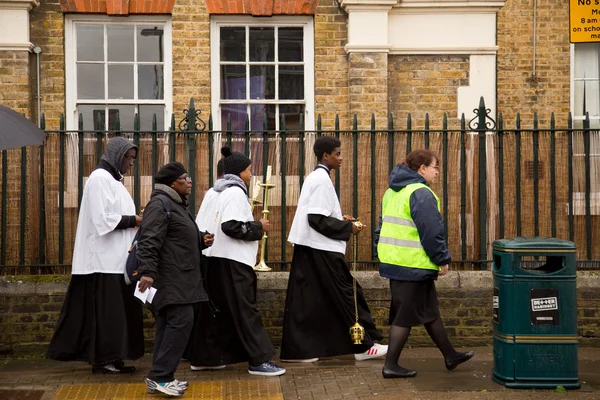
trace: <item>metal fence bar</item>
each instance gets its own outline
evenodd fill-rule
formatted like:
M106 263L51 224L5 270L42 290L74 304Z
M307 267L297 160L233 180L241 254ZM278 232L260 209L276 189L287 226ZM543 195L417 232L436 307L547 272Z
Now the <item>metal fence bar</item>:
M26 217L27 186L27 148L22 146L21 151L21 177L20 200L20 238L19 245L20 243L19 252L20 256L19 257L21 265L25 263L25 254L26 246L25 239Z
M568 168L568 195L569 213L568 217L569 221L569 240L574 242L574 208L573 195L574 185L573 168ZM573 163L573 121L571 112L569 112L568 119L568 165L572 167Z
M45 240L46 228L45 205L45 145L43 144L39 147L40 166L39 170L40 172L40 181L39 185L40 189L39 206L39 220L40 224L39 235L38 262L42 264L45 263ZM45 115L42 115L40 122L40 129L45 130Z
M376 211L377 207L376 192L376 167L375 163L376 157L376 153L375 149L376 143L376 131L375 116L373 113L371 118L370 147L370 152L371 158L370 162L371 170L370 168L371 178L371 214L370 229L373 230L377 227L376 222ZM374 246L370 246L371 248L371 259L375 259L375 251ZM355 171L355 175L359 175L357 171Z
M1 264L4 265L6 264L7 225L7 182L7 177L8 165L7 156L8 152L6 150L2 150L2 193L1 210L2 210L0 218L1 220L1 237L0 260Z
M78 212L80 209L82 200L83 190L84 163L84 130L83 115L80 113L78 117L78 172Z
M59 144L59 178L58 182L59 198L58 197L59 204L58 227L59 231L58 233L59 237L58 242L58 261L60 264L64 263L65 228L64 219L64 207L65 177L65 143L67 134L65 131L65 120L63 115L61 115L60 123ZM80 163L80 170L82 167Z
M352 198L352 217L358 217L358 176L358 127L357 116L355 113L353 117L352 128L352 135L353 157ZM336 179L339 177L336 173Z
M584 146L585 179L585 213L586 217L585 221L586 229L586 251L588 260L592 260L592 240L591 197L591 179L590 156L591 147L590 140L590 125L589 112L586 112L586 116L584 120L584 133L583 131Z
M286 191L287 186L286 182L287 168L287 162L286 125L285 113L281 113L281 134L280 132L281 139L281 211L281 259L284 264L287 262L286 249L287 211L285 205L287 204Z
M486 116L487 114L483 97L481 96L479 108L478 125L479 147L479 165L478 169L479 183L479 216L480 260L487 260L487 191L486 184L487 178L486 174L487 170L486 137L487 132L486 125ZM485 269L486 265L482 263L480 268Z
M556 149L555 151L556 143L555 120L554 112L551 115L550 131L551 129L550 146L550 167L550 179L551 201L551 217L552 221L551 232L552 237L556 237L557 233L556 208Z
M539 134L538 119L537 112L534 113L533 130L532 134L533 138L533 186L534 204L539 204ZM539 236L539 207L534 207L534 236Z
M505 234L504 215L504 164L503 166L504 155L503 140L504 132L503 128L504 128L502 113L499 113L497 125L498 129L497 137L498 149L498 188L499 225L499 237L503 239Z
M339 199L340 195L340 172L338 168L336 168L335 173L335 190L338 197ZM340 124L339 117L340 116L336 115L335 122L335 137L339 139L340 137ZM319 161L321 160L316 160Z
M461 128L460 131L460 174L461 188L460 203L461 239L461 259L465 260L467 256L466 241L466 200L466 143L465 139L466 133L466 121L464 113L462 113L460 123Z
M516 121L515 141L516 171L515 185L516 215L516 236L522 236L521 220L522 216L521 209L521 145L521 129L520 114L517 114Z
M302 188L304 180L305 172L305 129L304 114L300 112L299 121L300 130L299 133L299 188Z
M209 167L208 165L209 181L209 187L213 187L215 181L212 167L214 163L214 144L213 119L211 114L208 122L209 128L208 137Z
M448 199L448 167L447 169L448 161L448 125L447 114L445 113L443 114L442 135L442 158L447 167L443 168L442 169L443 201L443 220L445 232L445 237L446 245L448 242Z
M141 213L142 209L141 201L141 197L140 170L140 153L141 155L140 146L140 121L139 114L135 112L134 116L133 133L133 144L139 148L136 155L136 160L133 167L134 173L134 196L133 196L136 213Z
M388 173L389 175L395 166L394 147L395 136L393 114L389 112L388 121Z

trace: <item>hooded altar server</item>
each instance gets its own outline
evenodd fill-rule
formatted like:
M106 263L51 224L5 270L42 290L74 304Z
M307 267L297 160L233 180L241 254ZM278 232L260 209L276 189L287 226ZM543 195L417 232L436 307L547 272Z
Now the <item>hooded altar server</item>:
M254 221L247 193L247 187L251 179L251 161L244 153L232 152L227 146L221 149L224 160L224 177L215 182L214 189L217 194L215 216L211 225L205 229L214 232L214 242L210 252L210 263L208 279L209 295L218 310L213 321L204 325L205 330L196 334L191 347L189 359L193 370L216 369L224 368L228 364L248 362L248 372L253 375L276 376L283 374L286 370L269 361L275 354L275 350L267 333L256 305L256 274L253 268L256 262L258 242L269 228L269 220Z
M363 227L353 223L354 217L342 215L340 204L330 177L330 171L339 168L342 161L340 140L332 136L321 136L314 142L314 152L319 163L316 169L306 177L301 190L297 208L288 239L294 246L294 250L284 312L281 355L281 360L285 362L315 362L320 357L354 354L358 361L385 355L388 348L373 341L383 338L373 322L361 288L357 282L357 296L359 323L365 328L365 338L360 345L353 344L349 331L355 320L355 308L352 276L345 259L346 245L352 234L357 234Z
M132 287L125 285L124 270L129 248L135 233L135 227L141 223L142 218L136 215L134 202L121 180L133 165L137 155L138 147L121 137L115 137L109 141L99 164L89 177L85 185L81 202L72 261L72 276L60 316L47 353L48 358L65 361L76 360L86 361L91 364L93 372L116 374L135 371L135 367L125 366L123 360L134 360L144 355L143 321L141 305L134 300Z

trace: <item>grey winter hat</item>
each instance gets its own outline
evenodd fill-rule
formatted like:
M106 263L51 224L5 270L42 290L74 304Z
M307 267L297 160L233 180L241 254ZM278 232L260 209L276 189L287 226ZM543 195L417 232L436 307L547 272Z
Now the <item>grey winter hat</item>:
M139 148L133 144L123 137L118 136L113 138L109 141L101 158L101 159L106 161L112 167L117 171L120 172L123 159L127 151L131 149L136 149L136 156Z

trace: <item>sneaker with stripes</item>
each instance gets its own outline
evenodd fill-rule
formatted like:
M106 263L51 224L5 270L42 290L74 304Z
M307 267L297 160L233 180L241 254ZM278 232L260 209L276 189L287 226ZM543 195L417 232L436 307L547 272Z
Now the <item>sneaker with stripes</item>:
M157 382L147 378L144 379L147 384L147 392L153 394L158 393L162 393L166 394L170 396L177 397L182 396L187 388L188 383L184 381L179 381L175 380L170 382ZM185 387L179 386L181 384L185 384Z
M370 348L366 352L362 353L355 354L355 360L361 361L379 357L386 355L388 350L388 346L376 343Z

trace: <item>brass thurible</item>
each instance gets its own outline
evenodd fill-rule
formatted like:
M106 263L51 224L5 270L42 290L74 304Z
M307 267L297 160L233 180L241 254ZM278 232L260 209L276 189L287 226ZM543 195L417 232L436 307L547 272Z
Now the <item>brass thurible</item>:
M269 183L270 177L270 166L268 166L267 174L267 178L265 179L265 183L259 184L257 185L263 188L264 192L264 198L262 214L262 218L266 220L268 219L269 210L268 209L268 200L269 190L276 186L273 184ZM266 247L266 241L268 237L265 231L261 239L260 256L260 261L254 266L254 270L264 272L271 271L271 268L267 266L264 258Z
M365 331L363 327L359 324L358 303L357 294L357 284L355 276L353 276L353 292L355 311L355 324L351 326L349 331L353 344L361 344L364 339L365 335ZM353 264L353 271L356 275L357 268L358 248L358 234L354 235ZM364 228L364 224L357 218L351 222L360 229Z

